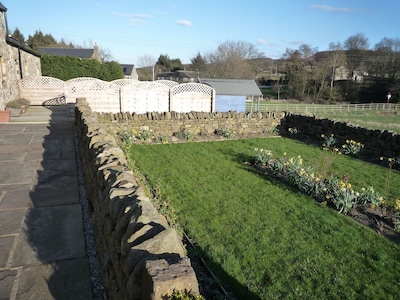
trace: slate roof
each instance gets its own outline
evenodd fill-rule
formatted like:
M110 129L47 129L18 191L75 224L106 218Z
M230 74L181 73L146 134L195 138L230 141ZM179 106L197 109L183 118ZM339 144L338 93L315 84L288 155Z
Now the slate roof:
M123 70L125 76L131 76L134 68L134 65L132 64L121 64L121 66Z
M92 58L94 53L94 49L73 48L62 48L42 47L38 47L38 50L37 50L40 54L44 54L58 56L67 56L83 58Z
M215 89L217 95L230 95L251 96L262 96L262 93L258 87L254 80L230 79L201 78L199 78L199 82L205 84L209 85Z

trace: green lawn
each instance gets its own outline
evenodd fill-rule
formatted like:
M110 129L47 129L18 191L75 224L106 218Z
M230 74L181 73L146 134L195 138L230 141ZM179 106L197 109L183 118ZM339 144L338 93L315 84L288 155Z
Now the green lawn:
M372 129L389 130L395 132L400 133L400 111L396 114L388 114L387 112L379 111L369 111L365 112L359 111L354 111L350 112L324 112L326 113L321 112L315 115L319 117L324 117L328 118L342 121L350 123L354 125L366 128Z
M236 299L397 299L400 294L400 247L333 210L317 203L310 198L256 171L247 162L252 160L255 148L270 149L278 156L286 152L290 156L302 155L305 163L313 164L322 172L327 170L339 176L347 174L355 189L370 185L383 194L388 175L388 169L347 157L333 154L294 140L279 138L159 145L132 145L129 151L130 159L161 196L163 200L168 202L175 212L179 223L196 243L204 257L223 284L235 293ZM391 176L387 197L399 197L400 174L396 170Z
M337 111L334 105L313 104L297 103L292 103L268 101L261 101L259 109L261 111L288 111L299 114L311 116L316 116L322 118L327 118L350 123L354 125L370 129L389 130L395 132L400 133L400 111L397 109L396 111L392 110L361 110L363 109L354 110L354 107L348 111L345 104L342 111ZM255 100L253 104L253 111L256 111L258 107L258 102ZM246 110L250 112L251 102L246 102Z

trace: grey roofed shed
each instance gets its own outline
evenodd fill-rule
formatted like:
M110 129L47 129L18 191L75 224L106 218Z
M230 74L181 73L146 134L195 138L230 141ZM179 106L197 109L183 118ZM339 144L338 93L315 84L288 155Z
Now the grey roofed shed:
M258 87L254 80L234 79L227 79L205 78L198 78L199 82L205 84L209 85L215 89L216 93L216 99L215 103L216 107L216 111L224 111L228 110L245 111L246 107L246 98L251 96L251 103L252 101L251 109L253 106L254 97L258 97L258 101L262 97L262 93Z
M200 83L207 84L211 86L216 90L216 94L225 95L232 95L253 96L262 96L262 93L258 87L254 80L232 79L226 79L204 78L199 78Z

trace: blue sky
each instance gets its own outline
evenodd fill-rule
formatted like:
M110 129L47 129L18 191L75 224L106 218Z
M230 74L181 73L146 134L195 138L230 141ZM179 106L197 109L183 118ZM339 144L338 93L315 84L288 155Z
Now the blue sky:
M255 0L239 1L205 0L201 1L183 0L115 0L111 1L99 0L71 0L67 1L41 0L30 1L22 0L0 0L7 9L8 26L11 32L17 27L26 38L37 30L51 34L59 41L62 37L68 42L88 47L96 43L102 48L107 49L116 61L121 63L138 65L142 56L148 55L157 60L160 54L166 54L171 58L179 58L185 64L199 52L205 54L216 50L218 45L228 40L245 41L254 44L259 51L272 58L280 58L287 49L297 49L300 44L307 44L321 51L328 49L330 42L343 42L352 35L362 33L368 38L371 48L383 38L400 38L400 0L289 0L283 1Z

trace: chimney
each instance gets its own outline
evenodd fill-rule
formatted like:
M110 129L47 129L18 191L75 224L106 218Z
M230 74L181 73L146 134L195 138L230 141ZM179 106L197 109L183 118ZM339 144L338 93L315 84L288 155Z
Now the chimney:
M93 48L93 53L92 58L98 60L100 62L102 62L100 55L99 47L98 46L96 42Z

